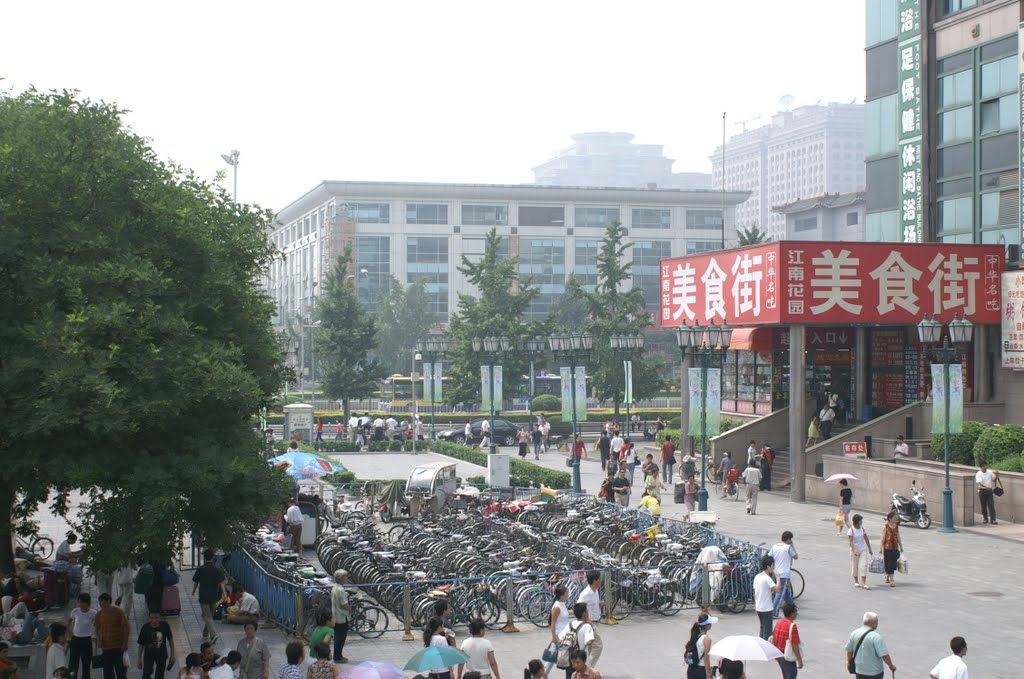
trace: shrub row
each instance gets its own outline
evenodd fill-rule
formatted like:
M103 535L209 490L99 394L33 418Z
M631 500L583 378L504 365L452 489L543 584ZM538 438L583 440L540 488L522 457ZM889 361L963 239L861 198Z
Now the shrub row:
M642 422L652 422L661 416L668 426L679 427L679 412L676 408L669 410L646 410L630 412L640 415ZM462 425L469 419L479 419L488 415L484 413L436 413L433 418L439 428L453 424ZM534 415L543 414L552 425L552 429L564 434L571 433L571 420L562 424L560 409L549 411L535 410ZM343 419L344 413L337 411L318 411L314 415L325 422L325 435L329 434L333 437L333 430L326 432L328 424ZM604 422L613 417L614 410L602 409L588 410L588 420L594 422ZM531 419L530 414L521 412L496 413L496 416L519 423L525 422ZM284 424L284 415L280 413L269 413L266 419L268 424L279 425ZM399 419L412 417L409 413L386 413L370 411L370 417L380 416L386 418L389 414ZM421 413L424 422L429 425L430 413ZM620 413L620 420L625 421L626 414L624 408Z
M961 433L950 435L950 463L976 466L986 460L992 467L1004 471L1021 471L1024 448L1024 427L1010 424L996 425L974 421L964 421ZM932 439L933 458L937 460L944 460L944 434L933 434Z
M568 473L548 469L513 457L510 461L510 482L513 487L533 487L538 488L542 486L559 489L565 489L571 487L571 477ZM434 452L481 466L487 467L487 459L489 454L472 449L462 445L444 441L434 441L429 445Z

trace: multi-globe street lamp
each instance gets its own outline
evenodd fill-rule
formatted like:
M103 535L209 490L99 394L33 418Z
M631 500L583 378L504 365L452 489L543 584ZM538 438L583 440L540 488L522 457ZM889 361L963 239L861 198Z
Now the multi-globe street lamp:
M435 413L436 409L434 376L438 373L436 365L438 360L443 361L446 353L450 350L452 342L449 338L442 336L430 336L424 341L417 341L414 350L430 363L432 367L430 379L424 381L429 387L428 399L431 406L430 440L436 439L435 422Z
M701 418L700 434L701 438L701 458L702 464L700 488L697 495L699 511L706 511L708 507L708 494L706 488L707 448L707 414L706 409L708 368L715 364L721 365L731 342L731 328L727 325L716 326L713 322L704 328L697 322L692 326L684 324L677 327L677 342L684 363L688 355L695 359L701 371L701 396L700 400ZM687 422L680 425L686 428ZM690 403L690 408L694 407L694 403Z
M623 357L624 385L626 376L626 362L631 362L634 355L642 351L644 347L644 341L645 339L643 334L637 334L633 335L614 335L610 337L610 346L612 350ZM626 423L627 431L631 431L632 426L631 417L631 403L632 399L631 394L624 393L624 398L626 402Z
M509 353L512 347L512 341L507 337L472 337L471 342L472 352L482 357L489 369L490 390L489 407L490 413L489 422L489 454L495 454L497 450L494 438L495 394L495 370L499 358Z
M953 524L953 505L950 479L950 363L960 361L961 348L970 344L973 336L973 324L965 318L955 317L948 325L941 323L934 314L931 319L926 316L917 324L919 339L923 347L928 348L941 360L943 367L943 381L944 407L943 423L945 483L943 491L943 515L942 526L938 531L944 533L958 533ZM948 333L943 333L944 327L948 327Z
M593 348L593 335L589 332L572 334L554 334L549 337L549 346L556 359L563 359L569 362L571 387L572 423L572 441L570 446L572 465L573 493L582 493L580 470L580 458L576 453L576 440L578 431L576 393L576 369L579 364L586 362Z
M532 418L533 410L533 402L535 395L535 360L541 357L545 350L545 343L543 338L539 337L520 339L518 345L518 351L528 358L530 367L529 378L529 396L530 400L529 409Z

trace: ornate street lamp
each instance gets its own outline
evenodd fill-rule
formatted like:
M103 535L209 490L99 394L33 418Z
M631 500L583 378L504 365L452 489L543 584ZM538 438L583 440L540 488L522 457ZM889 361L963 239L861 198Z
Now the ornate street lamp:
M571 387L572 423L572 442L570 447L573 464L573 493L582 493L580 470L580 459L576 454L575 448L578 429L576 391L576 370L577 366L587 361L593 349L593 334L588 333L554 334L549 337L549 346L556 359L563 359L569 362Z

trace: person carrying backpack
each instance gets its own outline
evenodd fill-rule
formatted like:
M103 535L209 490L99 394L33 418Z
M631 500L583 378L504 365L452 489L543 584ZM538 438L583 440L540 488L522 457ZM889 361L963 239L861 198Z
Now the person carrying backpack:
M559 640L558 656L556 666L564 670L566 679L571 679L574 672L570 658L575 651L584 651L588 659L588 664L591 668L596 664L601 652L601 643L591 622L586 603L579 602L574 605L572 611L576 619L567 625Z
M687 670L686 679L710 679L712 675L712 667L709 652L712 644L712 640L709 634L712 625L718 622L718 618L702 613L692 627L689 640L684 649L684 660Z

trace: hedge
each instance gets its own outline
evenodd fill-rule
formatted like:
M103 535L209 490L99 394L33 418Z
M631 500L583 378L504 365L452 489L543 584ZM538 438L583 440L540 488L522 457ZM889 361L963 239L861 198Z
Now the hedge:
M553 412L561 412L561 399L551 394L542 394L534 398L532 402L532 407L534 411Z
M538 414L543 414L552 425L552 429L564 434L571 433L571 420L563 424L559 407L550 411L536 410L532 414L520 411L505 413L498 412L494 416L518 423L526 423ZM469 419L475 420L487 417L489 413L438 413L433 416L438 429L452 425L462 425ZM631 415L635 413L640 415L642 422L652 422L661 416L669 427L679 427L679 409L667 409L665 410L651 410L631 411ZM317 411L315 417L323 420L325 424L325 433L328 426L344 418L344 413L339 411ZM588 421L593 422L604 422L613 417L614 409L595 409L588 412ZM279 425L284 424L284 415L280 413L268 413L266 420L268 424ZM398 419L411 417L410 413L386 413L370 411L370 416L386 418L389 414ZM420 412L425 424L429 428L431 414ZM620 410L620 420L625 422L626 412L624 408Z
M666 436L671 436L674 442L678 444L681 439L682 431L680 428L673 428L669 427L659 432L656 439L659 444L664 442ZM724 433L742 424L742 421L724 417L720 419L718 435ZM699 447L699 441L697 445Z
M985 427L978 438L974 446L974 458L975 464L979 464L983 461L993 462L1012 457L1019 457L1024 448L1024 426L1008 424L1006 425L993 425Z
M975 446L983 431L992 426L987 423L975 421L963 421L962 426L962 433L950 434L950 464L974 465L975 461L974 452ZM941 461L945 459L943 434L932 434L931 446L933 459Z
M522 460L510 458L510 484L515 487L534 487L538 488L542 485L549 488L562 489L571 487L571 477L568 473L548 469ZM487 459L489 454L475 450L459 444L443 441L435 441L430 444L431 450L440 454L487 468Z

